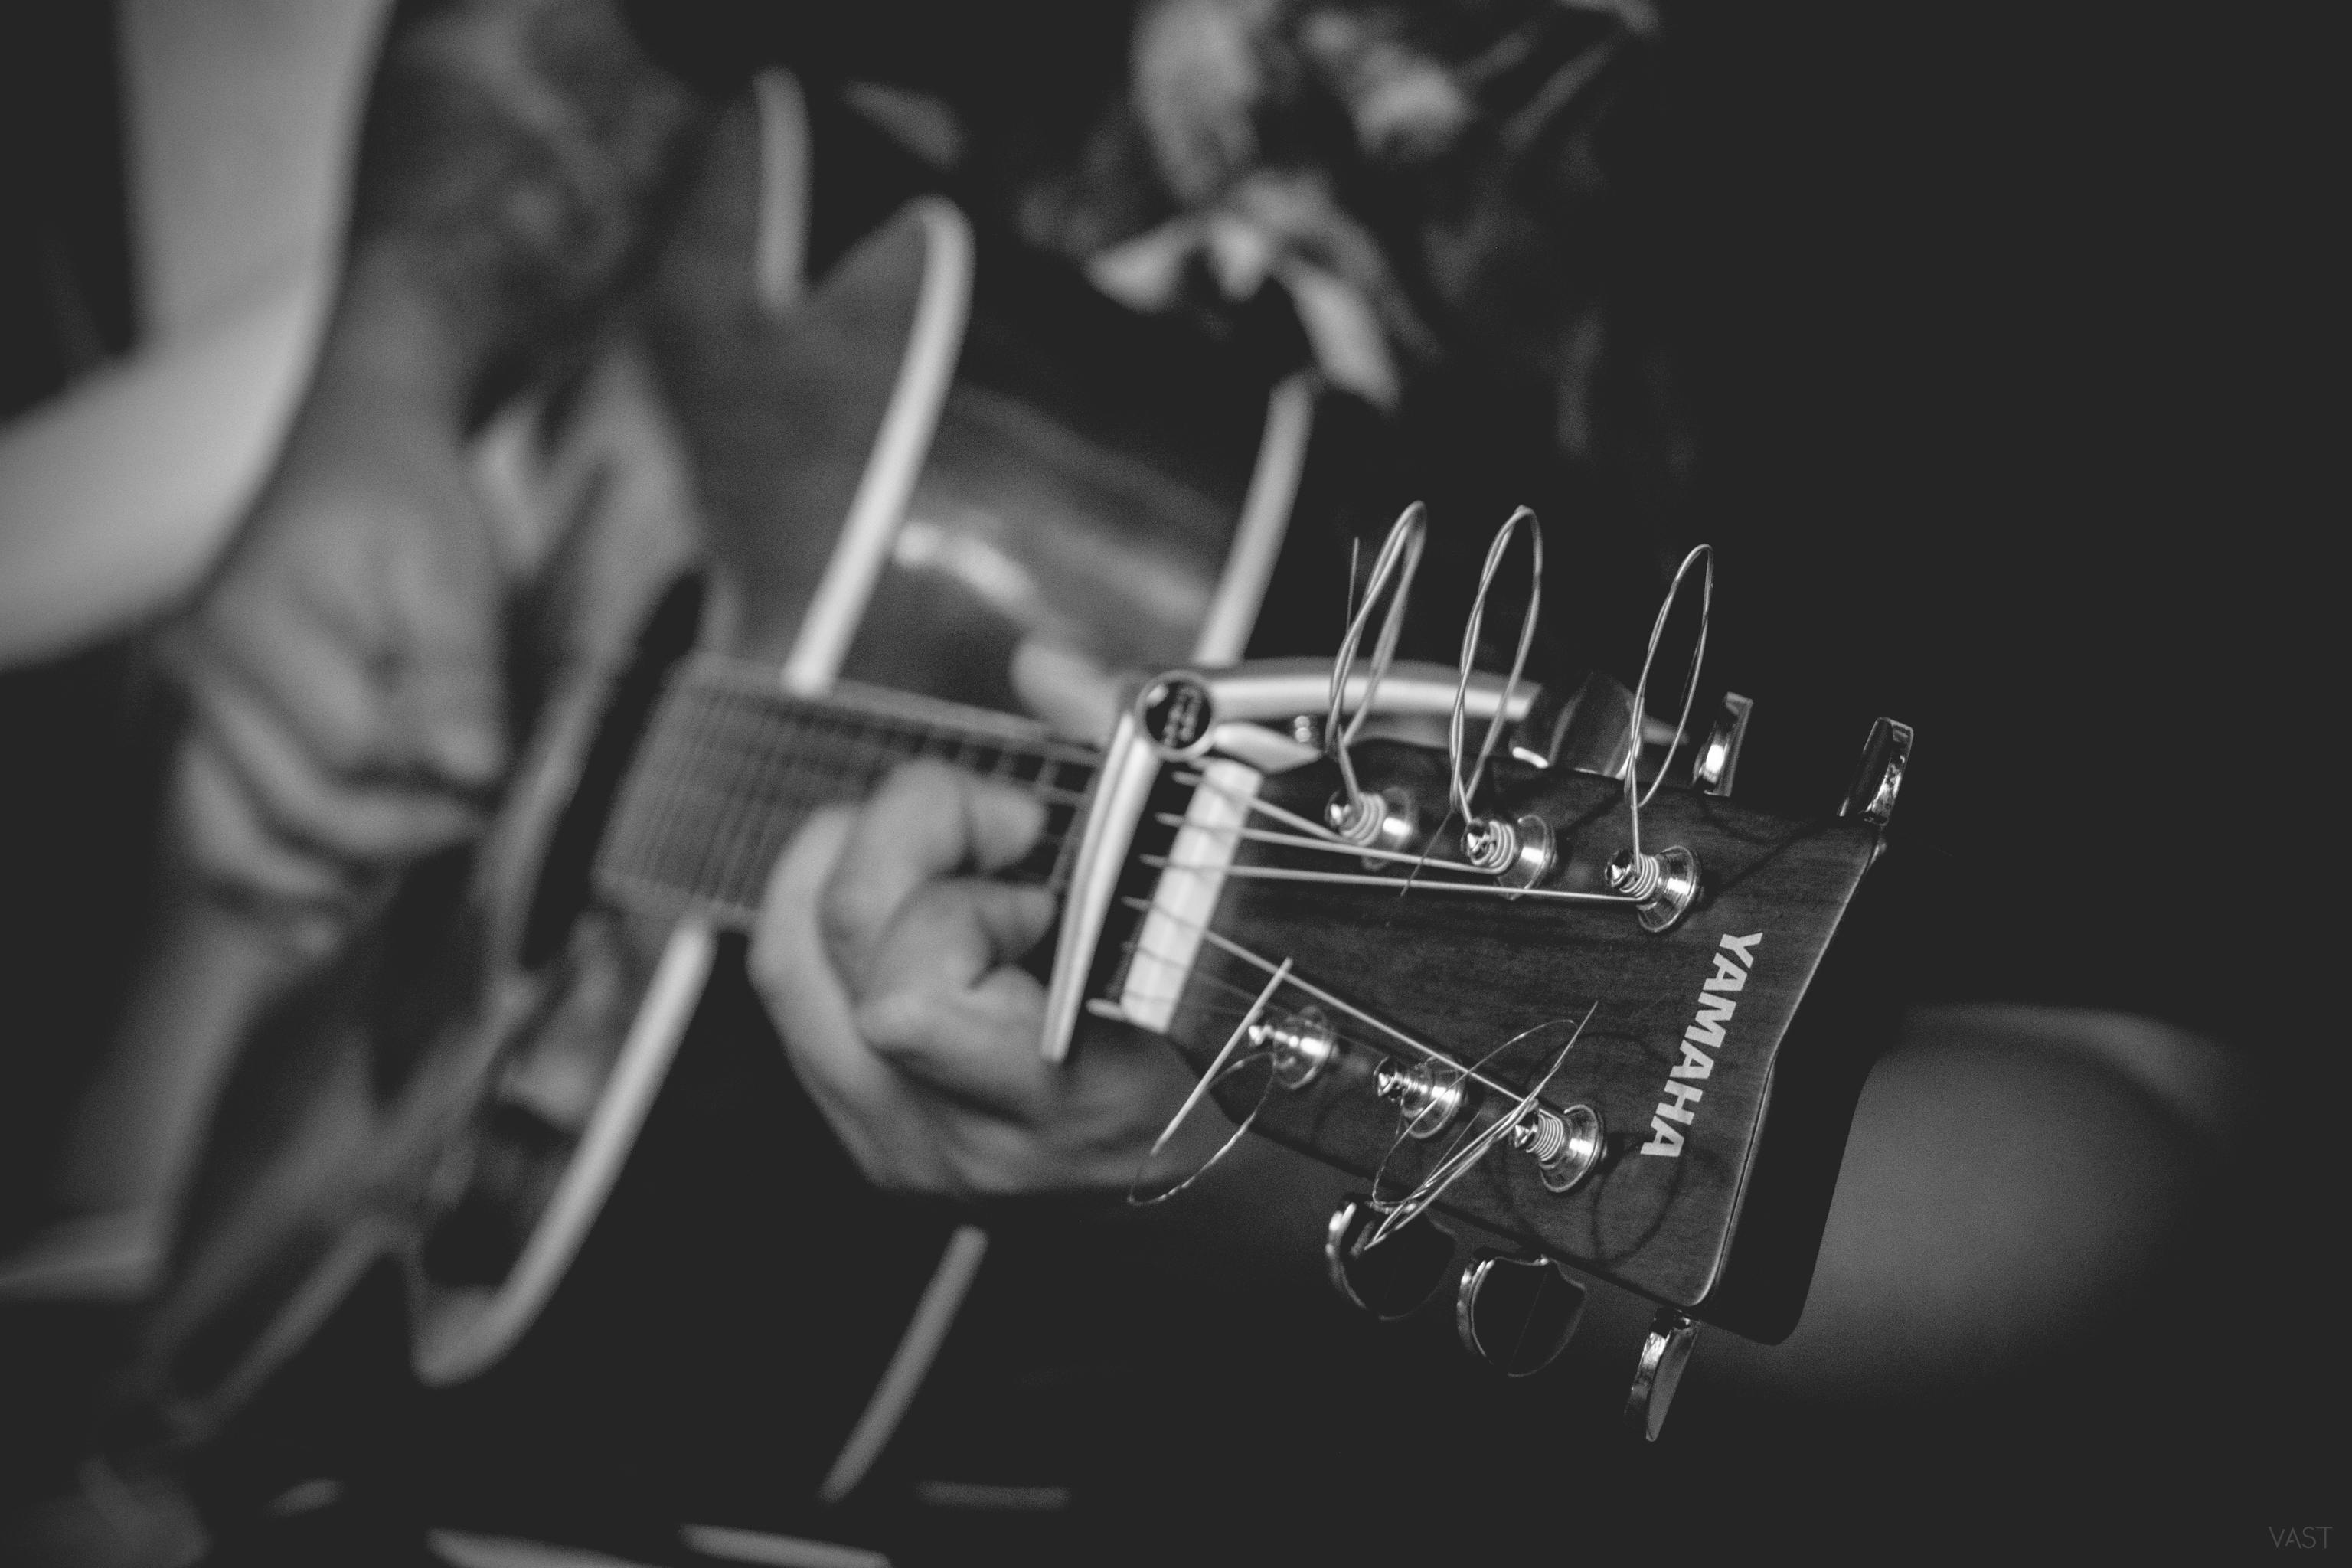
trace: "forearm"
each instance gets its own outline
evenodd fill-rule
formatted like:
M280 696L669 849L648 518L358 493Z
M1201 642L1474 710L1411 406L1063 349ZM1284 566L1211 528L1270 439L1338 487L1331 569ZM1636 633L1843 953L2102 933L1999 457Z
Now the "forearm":
M641 50L612 0L407 0L394 14L362 125L343 290L326 350L325 380L341 374L412 396L461 424L471 424L507 390L522 382L625 283L656 224L667 192L709 110L702 99Z

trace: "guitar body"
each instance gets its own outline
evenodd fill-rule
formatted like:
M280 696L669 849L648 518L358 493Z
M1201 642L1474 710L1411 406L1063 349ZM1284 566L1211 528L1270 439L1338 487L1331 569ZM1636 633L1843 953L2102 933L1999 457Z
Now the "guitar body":
M491 469L507 509L554 541L523 626L531 737L492 831L475 855L418 868L387 917L336 972L278 1006L252 1035L215 1126L168 1292L149 1320L142 1395L192 1438L218 1427L313 1335L358 1279L390 1258L409 1281L415 1370L431 1384L465 1381L498 1363L542 1311L617 1180L716 966L734 961L712 921L640 913L597 892L593 863L667 678L690 658L770 671L779 689L814 697L843 679L966 707L1022 736L1038 728L1014 714L1007 665L1020 640L1041 636L1119 668L1237 658L1286 529L1313 407L1306 384L1251 382L1195 344L1093 297L1079 279L1009 258L977 268L970 226L942 199L920 198L842 258L819 291L790 310L761 296L755 264L774 173L759 125L741 114L718 136L636 328L614 342L547 426L509 439ZM900 1280L863 1309L887 1348L915 1303ZM930 1215L903 1226L899 1250L932 1256L948 1227ZM968 1241L951 1258L967 1287L979 1253Z
M1478 1280L1583 1298L1556 1264L1598 1274L1659 1305L1628 1407L1654 1437L1700 1320L1777 1341L1801 1310L1871 1039L1870 996L1870 922L1848 920L1900 782L1909 731L1885 721L1844 814L1791 819L1726 801L1747 700L1691 750L1605 677L1565 693L1400 660L1379 680L1310 660L1240 663L1298 492L1314 400L1305 382L1269 383L1092 295L1076 277L983 259L955 208L921 197L845 257L808 302L785 311L761 279L762 136L740 121L719 139L644 313L538 436L508 450L518 513L562 521L521 639L532 740L493 832L473 857L420 868L348 964L278 1008L256 1035L218 1122L170 1290L150 1320L142 1398L193 1438L216 1429L312 1336L360 1278L391 1258L406 1280L415 1373L454 1387L499 1364L542 1315L604 1212L708 992L739 1037L767 1031L739 970L766 873L806 810L862 797L898 755L938 754L1041 793L1063 900L1043 1043L1057 1056L1086 1013L1162 1035L1202 1070L1229 1117L1307 1160L1257 1143L1190 1198L1196 1264L1357 1191L1326 1232L1335 1284L1370 1244L1347 1214L1425 1227L1414 1248L1459 1279L1456 1327L1480 1355ZM784 1143L759 1227L718 1245L782 1262L816 1315L774 1327L791 1426L841 1447L814 1490L828 1504L856 1489L919 1385L988 1244L963 1218L866 1194L803 1098L783 1086L772 1101L735 1105L717 1137ZM1030 637L1078 647L1110 667L1161 670L1101 750L1056 742L1012 710L1009 658ZM1447 718L1510 731L1476 805L1532 834L1520 881L1480 867L1448 791ZM1644 842L1685 868L1668 917L1602 868ZM1343 839L1342 709L1372 720L1357 751L1374 813L1374 839ZM814 1399L795 1374L815 1364L873 1398ZM1634 776L1658 782L1638 837L1623 802ZM1073 1292L1024 1289L1014 1315L1066 1308Z

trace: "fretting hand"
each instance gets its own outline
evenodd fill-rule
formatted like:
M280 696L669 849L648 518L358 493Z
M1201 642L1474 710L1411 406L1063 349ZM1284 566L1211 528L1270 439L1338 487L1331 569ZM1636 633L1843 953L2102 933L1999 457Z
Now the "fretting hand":
M1041 1058L1044 988L1017 963L1050 930L1055 903L1045 890L987 879L1027 853L1043 828L1043 810L1024 793L931 763L903 766L864 807L818 813L781 858L768 889L751 956L751 973L778 1025L793 1066L836 1134L869 1179L885 1187L970 1197L1041 1191L1125 1188L1150 1142L1190 1087L1173 1055L1131 1032L1106 1030L1082 1040L1069 1063L1057 1067Z

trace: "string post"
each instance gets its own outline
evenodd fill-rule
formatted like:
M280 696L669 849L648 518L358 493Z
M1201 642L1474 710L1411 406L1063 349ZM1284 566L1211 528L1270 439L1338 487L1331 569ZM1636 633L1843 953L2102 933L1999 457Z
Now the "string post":
M1473 805L1525 668L1540 612L1544 556L1540 523L1532 510L1522 505L1510 515L1490 543L1462 640L1457 683L1448 730L1451 807L1465 822L1464 846L1466 860L1478 870L1519 887L1528 886L1550 868L1549 837L1545 830L1539 864L1523 864L1528 822L1542 827L1539 818L1523 817L1517 824L1500 817L1482 818ZM1466 769L1466 697L1480 638L1485 610L1504 557L1524 522L1528 541L1530 577L1529 593L1502 700L1491 717L1475 757Z
M1427 1061L1403 1067L1388 1060L1376 1068L1373 1086L1376 1096L1397 1105L1404 1121L1404 1131L1412 1138L1423 1141L1434 1136L1451 1123L1466 1100L1459 1069L1449 1071Z
M1339 1036L1334 1022L1320 1007L1310 1005L1278 1018L1264 1018L1250 1026L1250 1048L1264 1051L1269 1058L1275 1085L1286 1090L1297 1091L1315 1080L1340 1054Z
M1701 869L1695 853L1679 844L1653 854L1633 847L1619 850L1609 861L1603 874L1612 890L1635 905L1637 918L1644 930L1658 935L1676 925L1696 900L1701 887Z
M1477 871L1493 877L1514 896L1535 886L1550 873L1556 859L1555 838L1549 824L1541 816L1528 813L1512 821L1499 817L1470 823L1464 836L1465 862Z
M1516 1125L1507 1136L1515 1148L1535 1161L1542 1183L1550 1193L1564 1194L1577 1186L1593 1170L1605 1148L1605 1131L1598 1112L1590 1105L1577 1104L1557 1111L1548 1107L1538 1108Z
M1518 854L1518 836L1514 824L1499 818L1484 821L1474 819L1466 826L1464 837L1465 859L1476 869L1490 875L1499 875L1517 860Z
M1324 819L1333 837L1341 842L1375 854L1362 861L1368 870L1381 868L1381 854L1394 856L1410 851L1422 837L1419 807L1412 793L1401 786L1388 786L1377 791L1366 790L1350 796L1345 790L1335 794L1325 808Z
M1598 1007L1597 1000L1590 1005L1544 1073L1483 1131L1456 1143L1406 1196L1390 1206L1366 1245L1377 1245L1385 1236L1417 1220L1457 1180L1478 1163L1507 1136L1514 1134L1529 1113L1540 1109L1541 1096L1558 1076ZM1482 1065L1541 1032L1566 1023L1558 1018L1521 1032L1481 1058ZM1451 1084L1458 1086L1465 1069L1452 1066ZM1404 1130L1406 1136L1421 1136L1410 1121ZM1379 1175L1376 1172L1374 1193L1379 1194Z
M1379 837L1387 817L1386 804L1378 796L1357 790L1344 790L1333 796L1325 810L1325 824L1336 834L1349 843L1360 847L1370 847Z
M1328 712L1320 730L1324 747L1341 773L1343 805L1329 825L1351 842L1368 845L1379 837L1389 815L1360 788L1349 748L1375 706L1379 686L1392 663L1412 584L1426 542L1427 508L1417 500L1405 508L1391 526L1374 562L1361 603L1354 607L1333 662ZM1386 609L1373 646L1360 697L1351 713L1347 710L1348 686L1355 671L1361 642L1375 610L1385 601ZM1349 592L1354 593L1352 568Z
M1606 877L1612 890L1628 899L1645 902L1653 897L1664 879L1664 871L1658 856L1630 848L1618 852L1606 866Z
M1695 545L1680 563L1661 603L1649 637L1640 677L1634 689L1630 718L1631 738L1622 774L1628 814L1631 851L1638 862L1642 855L1641 812L1649 805L1685 739L1703 667L1711 616L1715 555L1710 543ZM1642 733L1647 713L1647 687L1671 612L1694 568L1701 572L1700 619L1685 676L1677 722L1660 765L1645 790L1639 784L1636 766L1642 752Z

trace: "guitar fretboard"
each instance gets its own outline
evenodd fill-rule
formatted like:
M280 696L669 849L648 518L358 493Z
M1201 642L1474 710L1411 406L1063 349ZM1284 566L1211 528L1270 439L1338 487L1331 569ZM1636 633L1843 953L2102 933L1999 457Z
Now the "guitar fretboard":
M899 763L926 756L1027 789L1047 806L1042 842L1012 875L1055 883L1066 841L1095 771L1097 754L1087 747L1056 741L1028 721L881 689L844 685L821 699L787 695L772 670L706 656L692 659L674 677L649 722L597 857L597 883L605 895L630 908L668 918L693 913L731 929L749 929L775 860L810 814L824 805L860 801Z

